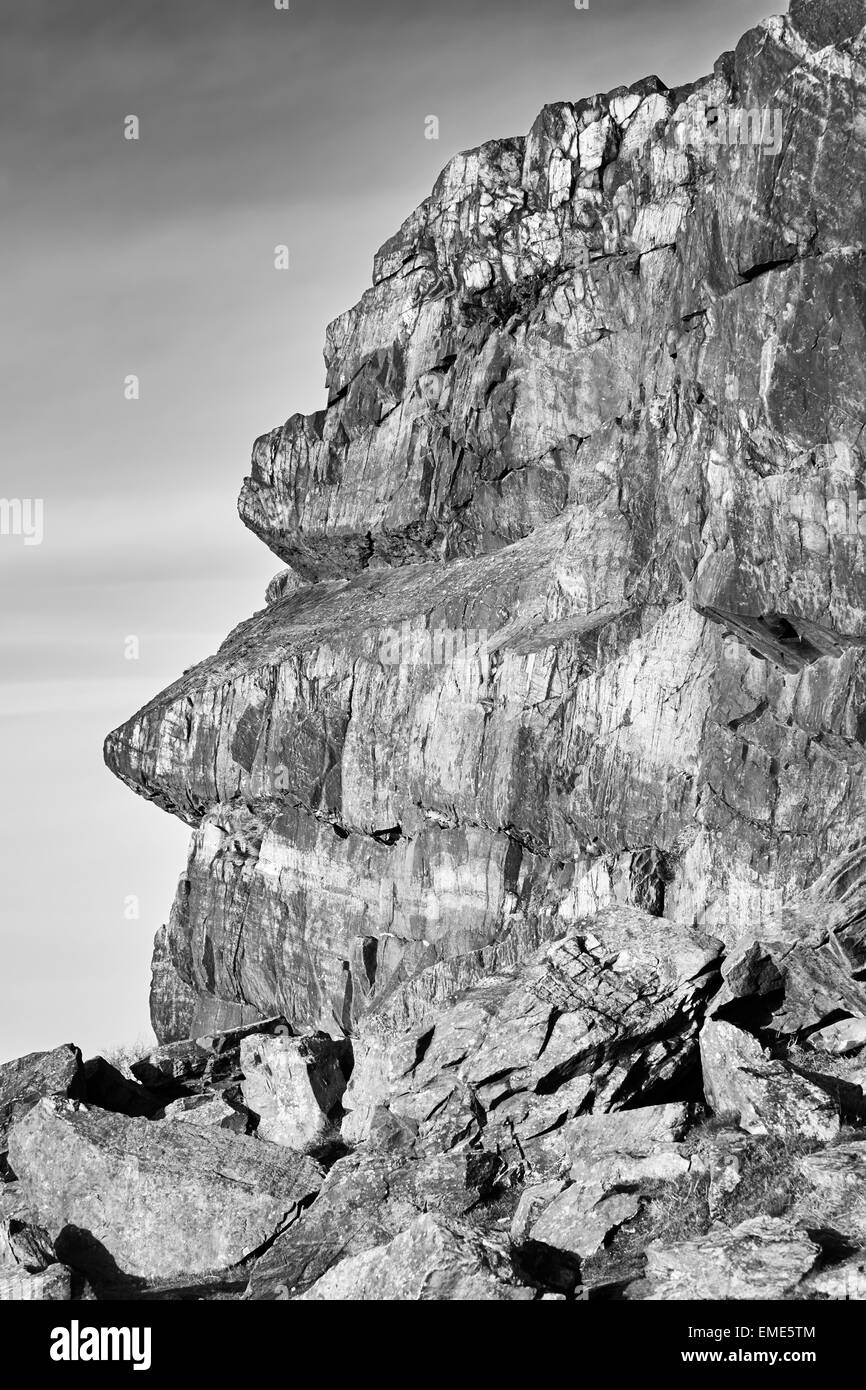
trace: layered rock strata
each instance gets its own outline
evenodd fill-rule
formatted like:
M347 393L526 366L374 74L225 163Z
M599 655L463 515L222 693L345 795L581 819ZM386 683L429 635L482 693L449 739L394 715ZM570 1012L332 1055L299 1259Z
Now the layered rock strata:
M326 332L328 406L259 438L239 502L242 519L287 566L268 587L267 606L106 740L107 763L126 784L191 825L190 860L154 955L152 1008L160 1049L137 1065L131 1091L69 1048L0 1076L8 1206L0 1256L32 1278L66 1260L79 1277L107 1278L87 1251L55 1249L66 1226L93 1228L122 1280L205 1279L225 1270L249 1298L382 1299L666 1298L840 1297L863 1282L866 1079L866 829L864 786L866 655L866 277L866 6L862 0L795 0L790 14L759 24L699 82L672 90L657 78L544 109L526 137L496 141L450 160L432 193L374 258L373 287ZM81 1184L61 1169L69 1149L80 1155Z

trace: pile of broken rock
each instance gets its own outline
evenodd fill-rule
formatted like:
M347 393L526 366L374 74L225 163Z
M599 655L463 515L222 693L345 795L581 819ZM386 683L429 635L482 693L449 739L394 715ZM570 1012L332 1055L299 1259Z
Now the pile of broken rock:
M866 992L849 943L862 909L860 888L832 869L812 891L727 950L712 936L630 907L609 907L513 965L457 991L428 1023L380 1010L362 1023L352 1040L296 1034L283 1017L259 1022L217 1036L161 1046L132 1066L133 1081L99 1058L86 1063L71 1045L0 1067L0 1297L468 1300L862 1297L866 1289Z

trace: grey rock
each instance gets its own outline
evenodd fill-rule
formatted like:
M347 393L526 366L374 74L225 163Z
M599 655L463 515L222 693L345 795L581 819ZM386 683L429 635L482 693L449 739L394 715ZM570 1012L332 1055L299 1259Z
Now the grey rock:
M756 25L705 79L674 91L655 78L591 98L546 105L527 134L453 156L429 195L375 255L372 287L326 331L327 408L289 419L257 440L239 504L243 520L290 568L265 609L107 738L106 761L125 783L191 824L191 854L165 936L156 1011L174 1032L192 999L284 1016L294 1028L354 1033L363 1018L398 995L406 1011L432 1009L609 904L640 908L733 942L749 923L772 945L778 911L845 853L863 861L864 801L862 691L866 670L862 402L866 395L861 192L866 174L864 47L859 0L797 2L791 14ZM789 1000L780 1022L793 1033L822 1024L835 1007L859 1016L864 993L828 942L786 960ZM707 125L708 111L770 114L769 144L747 124L736 147ZM866 952L856 912L835 933L843 953Z
M0 1172L5 1164L9 1130L16 1119L20 1117L42 1097L60 1096L67 1097L83 1097L85 1089L85 1074L80 1050L71 1043L47 1052L36 1052L0 1065Z
M338 1139L342 1112L340 1104L346 1085L346 1075L351 1065L351 1050L345 1040L335 1041L325 1035L298 1037L252 1033L243 1038L240 1044L240 1063L243 1074L241 1088L245 1103L259 1118L257 1133L259 1137L301 1151L317 1150L328 1140Z
M843 1055L860 1051L866 1044L866 1017L862 1018L848 1018L827 1026L809 1035L806 1044L808 1048L836 1055Z
M690 1165L690 1171L694 1176L707 1175L707 1201L710 1218L715 1219L725 1201L739 1186L742 1180L746 1160L754 1148L755 1140L740 1129L722 1128L701 1136L695 1146Z
M323 1276L305 1293L299 1296L302 1301L523 1301L534 1298L533 1290L510 1283L510 1271L503 1252L458 1223L433 1215L421 1215L390 1242L344 1260Z
M156 1095L168 1093L171 1099L180 1095L238 1086L243 1078L241 1062L241 1046L243 1039L251 1034L270 1033L289 1036L292 1032L285 1019L279 1016L246 1025L227 1032L183 1040L161 1046L132 1064L131 1069L135 1077Z
M706 1099L711 1109L719 1116L735 1118L741 1128L752 1134L770 1134L786 1137L800 1136L826 1142L834 1138L840 1129L839 1107L825 1090L795 1072L785 1062L769 1060L756 1038L729 1023L710 1018L704 1025L700 1036L701 1059Z
M175 1121L151 1122L46 1100L40 1102L12 1127L9 1154L27 1200L55 1243L62 1232L65 1239L64 1258L104 1279L110 1272L146 1278L224 1268L244 1259L275 1234L321 1186L322 1171L311 1158L243 1136Z
M316 1200L260 1255L251 1268L246 1297L255 1301L287 1300L311 1285L339 1261L387 1243L418 1215L415 1199L413 1166L403 1156L359 1153L337 1160L326 1175Z
M862 1250L838 1263L822 1268L807 1276L801 1287L804 1292L811 1296L817 1295L823 1298L835 1300L850 1300L863 1301L866 1297L866 1253Z
M634 1193L616 1192L594 1199L584 1186L575 1184L569 1187L554 1199L530 1228L529 1237L531 1241L583 1259L592 1256L600 1250L611 1233L624 1223L633 1219L640 1210L640 1198Z
M73 1296L73 1283L72 1270L60 1263L56 1262L41 1270L31 1271L20 1269L10 1273L0 1269L0 1301L70 1301Z
M201 1094L182 1097L169 1103L156 1118L223 1129L242 1134L252 1133L255 1128L255 1118L243 1107L228 1103L221 1094Z
M866 26L866 3L862 0L791 0L790 15L794 24L812 43L821 47L840 43L846 39L854 37Z
M21 1184L16 1182L3 1185L0 1189L0 1271L13 1269L34 1272L45 1268L56 1261L56 1254L48 1233L34 1222L31 1211L20 1189Z
M439 1148L480 1133L489 1123L492 1143L507 1144L511 1127L497 1119L499 1105L518 1095L530 1109L536 1102L545 1118L537 1128L557 1123L549 1101L561 1085L569 1092L558 1113L570 1113L582 1105L601 1110L619 1109L637 1101L650 1087L670 1084L697 1061L697 1034L703 1008L717 978L720 944L702 934L634 909L609 908L517 966L459 995L429 1026L399 1032L385 1031L375 1015L354 1043L355 1065L343 1102L347 1113L342 1132L350 1143L366 1136L377 1107L387 1099L391 1112L416 1122L422 1142L436 1134ZM527 1120L519 1120L530 1153L544 1140L529 1141ZM575 1095L573 1080L582 1074L590 1082ZM552 1142L557 1144L560 1131L553 1129Z
M688 1125L687 1108L679 1103L580 1117L567 1126L571 1166L569 1176L573 1182L587 1192L597 1190L599 1195L621 1185L637 1184L642 1181L675 1181L689 1174L690 1162L679 1142Z
M803 1181L803 1190L793 1210L797 1220L810 1229L834 1231L858 1244L866 1244L866 1144L849 1141L800 1158L797 1165Z
M653 1243L647 1247L646 1284L642 1290L643 1297L661 1301L783 1299L790 1296L818 1259L820 1250L801 1227L782 1219L761 1216L745 1221L733 1228L720 1227L697 1239L666 1246Z
M491 1152L474 1150L466 1144L443 1153L434 1153L418 1161L414 1173L414 1190L416 1203L423 1209L458 1217L473 1209L493 1188L502 1166L497 1156Z

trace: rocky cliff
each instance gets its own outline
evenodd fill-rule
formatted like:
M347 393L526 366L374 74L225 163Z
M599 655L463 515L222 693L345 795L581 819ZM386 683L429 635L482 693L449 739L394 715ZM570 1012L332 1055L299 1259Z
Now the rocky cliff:
M328 406L257 439L238 507L243 521L284 562L261 610L106 740L107 764L129 787L192 826L189 861L153 958L152 1017L162 1048L139 1078L185 1115L131 1119L130 1160L158 1190L169 1144L158 1124L183 1128L186 1180L207 1160L188 1126L247 1127L219 1142L275 1148L225 1240L189 1238L174 1264L187 1272L245 1261L317 1190L320 1195L244 1276L250 1297L569 1297L578 1281L600 1293L664 1298L829 1295L863 1276L818 1238L830 1226L855 1250L866 1243L866 1145L857 1148L866 1107L866 847L866 276L866 5L860 0L794 0L790 13L754 28L697 83L671 90L658 78L543 109L526 137L498 140L450 160L430 195L374 257L372 288L326 331ZM12 1125L8 1161L43 1227L53 1225L46 1157L78 1144L111 1187L117 1114L66 1087ZM215 1033L239 1054L229 1099L172 1068ZM124 1234L122 1210L106 1213L104 1244L131 1278L159 1273ZM691 1224L671 1225L681 1183L702 1194ZM63 1214L84 1226L88 1202L76 1191Z

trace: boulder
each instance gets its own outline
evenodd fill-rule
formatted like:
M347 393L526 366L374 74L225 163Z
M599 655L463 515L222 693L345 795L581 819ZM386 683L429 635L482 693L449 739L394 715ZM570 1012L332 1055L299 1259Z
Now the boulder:
M846 1301L866 1301L866 1252L861 1250L841 1261L816 1270L804 1280L801 1289L807 1296Z
M0 1065L0 1175L5 1168L8 1134L12 1124L42 1097L60 1096L67 1097L83 1097L85 1089L85 1076L80 1049L68 1043L48 1052L36 1052Z
M342 1110L340 1105L351 1064L351 1046L343 1040L335 1041L325 1034L300 1037L254 1033L243 1038L240 1045L240 1064L243 1075L241 1088L245 1104L259 1118L256 1132L261 1138L301 1151L318 1150L326 1141L338 1139Z
M492 1191L502 1166L497 1155L488 1151L474 1149L465 1144L443 1153L434 1153L414 1164L414 1199L421 1209L459 1217L476 1207L482 1199Z
M342 1260L387 1243L418 1214L414 1192L414 1166L400 1155L359 1153L339 1159L328 1171L316 1200L286 1229L252 1265L246 1297L255 1301L293 1298Z
M667 1104L581 1117L567 1125L571 1165L569 1173L572 1182L587 1192L596 1189L600 1194L618 1186L635 1184L644 1181L674 1181L688 1174L691 1163L679 1143L688 1125L687 1107L682 1104Z
M16 1270L38 1271L55 1262L56 1256L53 1245L47 1232L35 1223L33 1215L22 1192L20 1182L13 1182L0 1186L0 1270Z
M313 1160L287 1149L223 1131L170 1120L154 1122L120 1116L66 1102L41 1101L15 1124L10 1135L10 1156L27 1200L55 1243L63 1236L62 1257L103 1281L112 1273L149 1279L219 1269L238 1263L275 1235L320 1188L323 1172Z
M805 1043L811 1049L836 1056L859 1052L866 1044L866 1017L851 1017L826 1026L810 1034Z
M621 1225L637 1216L641 1205L640 1199L634 1192L615 1192L599 1197L593 1190L575 1184L568 1187L548 1205L541 1215L532 1225L529 1232L529 1241L585 1260L598 1252L612 1233Z
M341 1261L299 1298L303 1301L523 1301L534 1298L533 1290L512 1283L509 1265L502 1251L459 1224L439 1216L420 1215L392 1241Z
M799 1158L796 1164L802 1180L803 1189L793 1210L797 1220L810 1230L832 1232L857 1245L866 1245L866 1142L845 1142Z
M255 1128L255 1117L242 1107L228 1103L221 1093L185 1096L169 1103L155 1118L184 1123L192 1123L206 1128L215 1127L241 1134L251 1134Z
M18 1270L14 1272L6 1272L0 1268L0 1301L58 1301L69 1302L73 1296L73 1279L72 1270L60 1263L54 1263L45 1268L37 1271Z
M241 1043L249 1034L291 1035L291 1030L283 1017L275 1017L222 1033L179 1041L160 1046L132 1064L131 1069L136 1079L152 1092L173 1099L182 1095L228 1088L239 1084L243 1078L240 1056Z
M801 1227L787 1220L759 1215L732 1228L718 1227L701 1237L672 1244L651 1243L647 1248L646 1282L639 1292L644 1298L661 1301L715 1300L724 1301L784 1299L791 1295L818 1259L820 1250Z
M734 1118L741 1128L752 1134L770 1134L786 1137L800 1136L826 1142L835 1137L840 1127L839 1106L826 1091L796 1073L786 1063L769 1059L756 1038L731 1024L712 1018L702 1028L700 1043L705 1095L711 1110L719 1116Z

